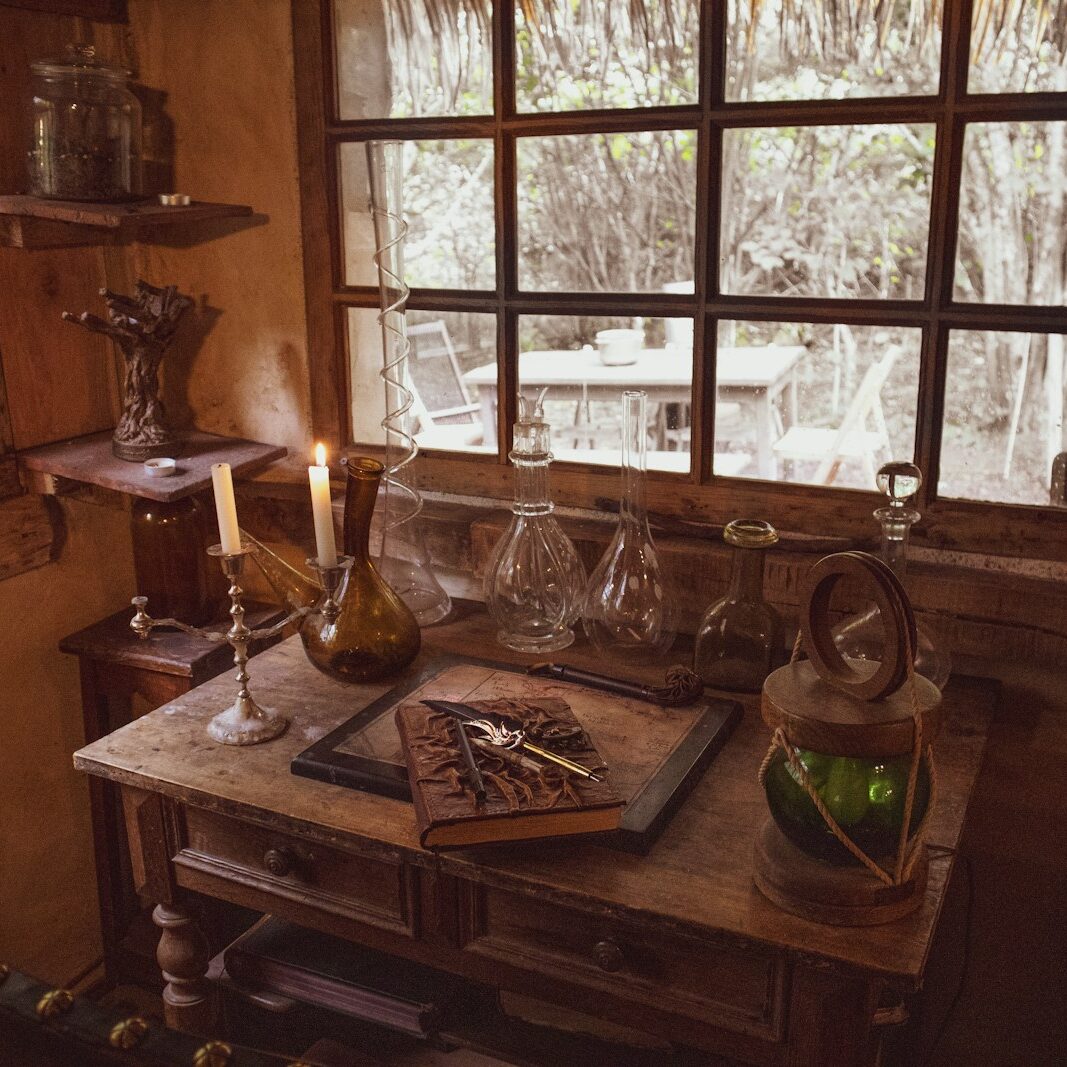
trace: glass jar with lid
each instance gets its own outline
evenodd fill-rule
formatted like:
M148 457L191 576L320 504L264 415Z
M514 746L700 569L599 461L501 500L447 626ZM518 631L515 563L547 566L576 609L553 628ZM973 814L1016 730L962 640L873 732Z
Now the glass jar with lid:
M140 103L127 87L128 71L101 63L91 45L71 45L65 58L40 60L32 64L31 139L28 155L29 190L32 195L55 199L90 201L118 201L140 196L142 185L142 123Z

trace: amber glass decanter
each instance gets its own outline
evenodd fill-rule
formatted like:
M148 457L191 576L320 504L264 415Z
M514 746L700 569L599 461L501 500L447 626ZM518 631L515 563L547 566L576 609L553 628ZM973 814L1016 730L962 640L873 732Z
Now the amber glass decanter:
M916 465L904 462L891 462L882 466L877 473L877 487L889 500L888 506L878 508L873 514L880 524L882 532L882 557L906 588L907 558L910 529L921 517L920 512L911 506L911 500L922 486L922 473ZM881 661L883 646L883 626L877 606L869 605L858 613L842 621L834 631L834 641L843 656L854 659ZM951 670L951 659L948 651L939 645L921 622L917 622L917 647L914 651L915 672L932 681L940 691L947 684Z
M369 538L371 522L384 465L370 458L350 458L347 465L348 476L344 517L344 557L338 564L346 571L332 597L340 611L324 611L324 600L305 619L299 631L308 657L316 668L343 682L366 682L388 677L408 665L418 653L421 642L420 628L412 612L380 576L369 556Z
M515 500L512 506L513 518L495 548L487 569L483 587L487 606L498 626L497 640L507 648L528 653L555 651L569 646L575 637L572 628L580 613L587 574L575 548L554 517L547 474L553 457L550 448L550 427L543 415L544 390L534 405L525 397L519 397L519 418L514 427L514 446L509 455L515 470Z
M773 526L763 521L740 519L729 523L724 530L723 539L734 547L733 569L730 587L726 595L711 606L703 616L695 639L694 668L708 687L747 692L759 692L770 671L780 632L780 621L777 613L763 598L763 587L765 550L778 542L778 535Z

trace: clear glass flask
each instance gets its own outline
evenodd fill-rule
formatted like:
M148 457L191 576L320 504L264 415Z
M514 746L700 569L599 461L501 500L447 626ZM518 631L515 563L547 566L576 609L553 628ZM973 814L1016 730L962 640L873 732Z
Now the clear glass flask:
M652 662L673 645L675 614L665 577L649 530L645 494L647 451L647 395L642 391L627 391L623 395L622 456L622 489L618 525L612 541L589 580L582 612L583 626L589 639L603 655L627 662Z
M746 692L759 692L772 667L780 636L780 620L776 611L764 600L763 589L765 550L778 542L778 535L773 526L763 521L741 519L729 523L724 530L723 539L734 547L732 578L727 594L711 606L703 616L696 635L694 655L694 669L709 687Z
M916 465L904 462L891 462L882 466L877 473L877 487L889 500L889 505L876 509L873 515L880 522L882 533L882 557L906 587L908 543L911 528L922 514L909 504L922 485L922 473ZM842 655L850 658L880 662L883 649L883 629L878 608L868 604L864 609L842 621L834 630L835 643ZM915 671L943 690L951 672L951 658L948 651L938 645L923 624L917 621L918 646L915 652Z
M579 617L587 573L574 546L554 517L548 482L548 470L552 460L549 424L543 419L544 390L533 405L526 397L519 397L519 418L514 427L513 448L509 455L515 470L515 497L512 521L493 551L484 580L485 604L499 627L496 640L509 649L530 653L553 651L568 647L575 639L572 627Z
M436 578L419 519L423 505L414 465L418 452L411 411L414 397L409 386L408 360L411 348L406 333L406 314L409 289L404 279L403 251L408 228L402 212L403 142L377 141L366 145L376 251L373 258L378 272L383 353L381 376L385 390L385 415L381 424L385 433L386 469L382 484L382 539L378 562L379 572L414 614L421 626L442 620L451 610L451 600Z

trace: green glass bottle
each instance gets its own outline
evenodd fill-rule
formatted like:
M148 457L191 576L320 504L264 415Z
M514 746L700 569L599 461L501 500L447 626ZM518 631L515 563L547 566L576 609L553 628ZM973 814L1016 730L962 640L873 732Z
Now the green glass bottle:
M831 756L799 748L795 751L814 789L842 830L870 857L880 860L896 855L903 820L912 755L889 758L861 759ZM780 748L774 754L763 782L773 819L788 839L805 853L830 864L842 865L859 863L829 829ZM908 836L918 829L930 800L930 776L925 760L919 766Z

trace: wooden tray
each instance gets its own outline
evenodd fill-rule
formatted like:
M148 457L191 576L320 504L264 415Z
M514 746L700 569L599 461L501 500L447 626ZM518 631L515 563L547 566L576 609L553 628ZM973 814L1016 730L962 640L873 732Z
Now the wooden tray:
M567 701L609 767L611 782L627 802L619 831L599 837L598 842L627 852L646 853L728 738L742 713L739 703L711 698L683 708L662 708L643 701L605 693L554 679L533 677L502 664L460 657L439 657L418 675L380 698L301 753L290 763L293 774L410 801L411 797L407 772L392 712L400 703L424 699L464 700L554 696Z

